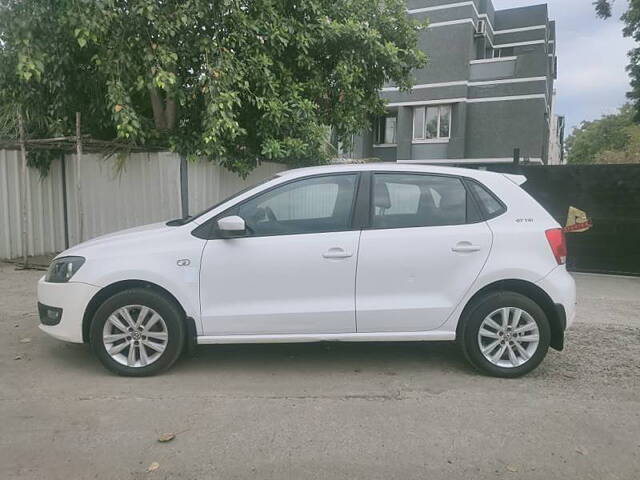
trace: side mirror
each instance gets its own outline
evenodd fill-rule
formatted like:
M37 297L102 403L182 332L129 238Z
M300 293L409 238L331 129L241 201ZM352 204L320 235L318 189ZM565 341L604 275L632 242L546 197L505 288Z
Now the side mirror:
M244 234L246 231L246 224L243 218L239 216L234 215L221 218L217 222L218 227L221 232L227 233L232 235L235 234Z

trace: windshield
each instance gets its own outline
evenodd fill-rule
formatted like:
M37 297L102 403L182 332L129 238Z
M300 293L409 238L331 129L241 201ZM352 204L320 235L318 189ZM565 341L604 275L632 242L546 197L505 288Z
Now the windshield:
M196 219L206 214L212 210L229 201L245 193L250 190L266 183L278 177L278 175L274 175L263 180L257 183L243 189L237 192L217 203L211 206L195 215L186 218L181 220L184 224L191 221Z

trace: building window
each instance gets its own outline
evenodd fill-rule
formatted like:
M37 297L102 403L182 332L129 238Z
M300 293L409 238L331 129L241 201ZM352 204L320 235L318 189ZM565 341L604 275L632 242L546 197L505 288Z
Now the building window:
M378 117L374 130L375 140L375 144L385 144L389 145L396 144L396 127L397 121L396 116L387 116L383 117Z
M504 48L496 49L493 57L497 58L508 57L514 56L515 51L513 47L502 47Z
M413 141L441 141L448 140L450 136L451 124L451 105L441 105L443 106L414 107L413 126Z

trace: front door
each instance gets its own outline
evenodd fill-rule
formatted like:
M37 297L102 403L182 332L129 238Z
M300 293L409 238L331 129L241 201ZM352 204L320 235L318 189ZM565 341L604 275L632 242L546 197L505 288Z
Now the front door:
M410 332L434 330L443 325L482 270L491 248L492 234L486 222L480 221L474 204L461 180L457 177L407 173L375 173L373 179L372 211L370 228L362 232L360 243L356 293L357 332Z
M258 194L218 216L238 215L246 221L247 234L238 238L217 238L208 241L203 252L200 280L200 293L204 335L241 335L355 333L355 279L360 231L352 229L352 217L359 174L335 174L298 179Z

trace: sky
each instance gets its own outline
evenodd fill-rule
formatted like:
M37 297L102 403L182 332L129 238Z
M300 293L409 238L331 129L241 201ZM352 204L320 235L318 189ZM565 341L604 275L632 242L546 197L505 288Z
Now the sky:
M623 24L619 19L628 4L628 0L617 0L614 5L614 16L607 20L601 20L595 16L592 0L550 0L546 2L538 0L493 0L494 8L500 9L547 3L551 20L556 20L558 67L558 79L555 85L557 95L555 107L556 113L566 116L568 129L567 134L583 120L593 120L605 114L613 113L626 101L625 94L629 89L629 79L625 68L628 63L627 52L634 46L634 42L622 35Z

